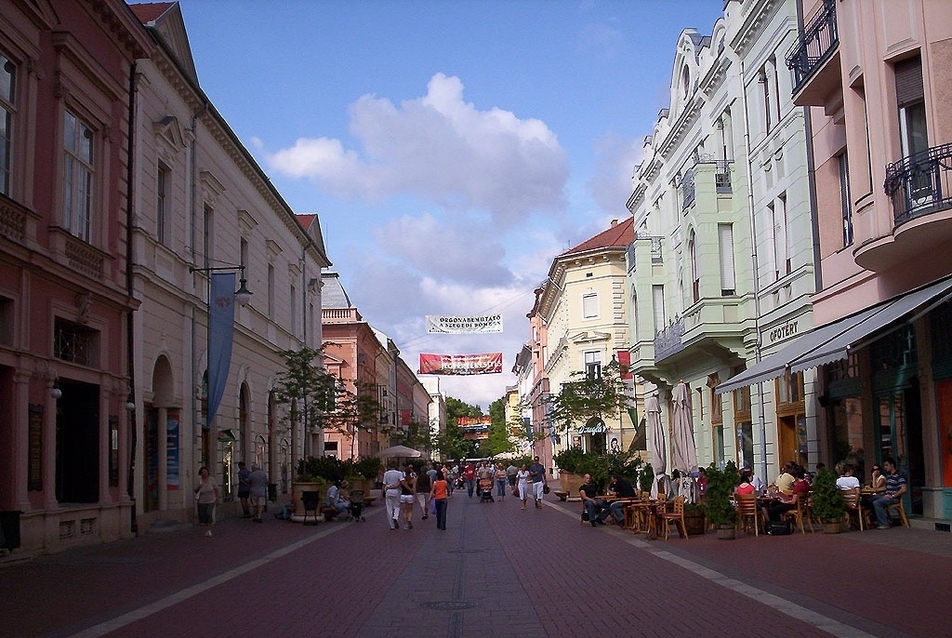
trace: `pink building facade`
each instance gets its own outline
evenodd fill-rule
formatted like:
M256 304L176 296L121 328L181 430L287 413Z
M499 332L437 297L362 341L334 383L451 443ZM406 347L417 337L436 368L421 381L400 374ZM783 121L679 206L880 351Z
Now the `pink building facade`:
M124 1L72 2L53 0L41 3L15 2L0 13L0 245L0 511L20 512L18 533L21 548L57 551L79 544L131 536L132 503L129 492L130 325L136 305L128 285L128 223L130 78L135 74L136 60L146 56L151 44Z

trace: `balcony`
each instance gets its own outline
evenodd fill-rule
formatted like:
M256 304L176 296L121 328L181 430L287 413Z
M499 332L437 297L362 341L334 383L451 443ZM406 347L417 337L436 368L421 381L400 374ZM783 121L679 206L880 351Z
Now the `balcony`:
M683 176L681 180L680 186L682 198L682 211L686 210L694 203L696 196L694 169L689 169Z
M794 72L794 101L798 106L815 105L822 105L825 97L841 86L838 50L838 40L835 0L824 0L823 5L804 27L797 41L786 56L786 66Z
M854 255L857 264L871 271L880 272L952 242L952 143L926 149L887 166L884 189L891 202L893 219L893 230L887 235L867 242L857 248Z
M683 318L677 317L664 328L656 333L654 341L654 347L655 361L659 362L679 352L684 349L682 339L685 329Z

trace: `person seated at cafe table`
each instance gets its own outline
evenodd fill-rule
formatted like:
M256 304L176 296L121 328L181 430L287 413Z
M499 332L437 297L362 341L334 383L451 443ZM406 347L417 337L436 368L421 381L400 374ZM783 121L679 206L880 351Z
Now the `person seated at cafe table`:
M906 477L901 473L897 471L895 460L891 457L887 457L883 462L882 466L886 473L885 482L885 493L872 499L872 504L877 520L877 525L872 529L889 529L889 519L886 507L900 502L902 496L907 490L907 484Z
M778 479L778 485L775 486L776 491L771 494L777 498L769 504L768 511L768 516L771 521L780 521L783 514L791 510L796 509L800 498L805 498L810 489L810 485L805 479L805 472L802 467L794 466L789 468L793 473L794 482L792 486L789 494L781 490L779 486L779 476Z
M608 490L614 496L619 499L632 499L636 498L636 493L631 483L626 479L616 474L612 474L611 481ZM624 522L624 508L627 503L623 500L614 500L607 508L603 508L601 513L596 520L599 523L603 524L609 515L612 515L617 525L622 525Z
M860 484L859 479L854 476L855 467L850 463L843 463L840 474L836 481L836 486L841 490L860 489Z
M796 464L792 462L788 462L784 467L781 473L776 479L775 484L778 491L789 496L793 494L793 488L796 481L794 474L796 468Z
M603 519L598 518L598 513L607 508L607 504L604 500L596 498L597 489L592 480L590 474L584 474L583 479L583 483L578 490L583 503L588 519L593 527L599 524L606 525Z

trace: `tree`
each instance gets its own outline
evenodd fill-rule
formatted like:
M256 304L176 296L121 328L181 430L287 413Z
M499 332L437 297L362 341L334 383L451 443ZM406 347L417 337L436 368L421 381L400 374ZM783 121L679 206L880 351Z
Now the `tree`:
M464 430L458 424L458 419L462 417L473 418L483 416L482 409L478 406L471 405L448 395L446 399L447 421L446 431L435 437L433 443L433 448L439 451L443 459L457 459L477 456L476 440L466 439Z
M620 378L623 371L621 365L613 359L611 363L601 368L600 373L573 372L571 381L564 383L558 393L550 395L547 400L549 407L548 417L558 432L565 432L576 424L588 421L596 417L603 420L607 417L617 417L626 412L633 398L629 393L631 388Z
M369 429L379 414L380 406L371 390L355 387L353 391L347 388L343 381L314 362L323 356L323 349L304 347L299 350L287 350L280 352L285 360L286 369L278 374L275 389L276 400L287 405L288 409L281 421L291 427L299 422L303 424L305 433L310 435L313 431L330 428L353 435L360 429ZM310 436L305 436L305 456L311 456Z
M514 451L515 447L510 437L510 427L505 418L505 398L500 398L490 404L489 412L492 420L489 430L489 438L481 442L480 449L483 453L482 456L494 456L507 453Z

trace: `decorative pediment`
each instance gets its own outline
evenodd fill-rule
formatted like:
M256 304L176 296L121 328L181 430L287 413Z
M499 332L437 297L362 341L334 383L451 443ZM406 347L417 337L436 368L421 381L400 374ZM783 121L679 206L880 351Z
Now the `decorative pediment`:
M610 340L611 334L597 331L583 331L569 337L569 340L576 344L591 343Z
M158 121L153 123L153 131L156 136L167 143L171 148L176 150L186 148L188 143L188 134L177 117L168 115Z

